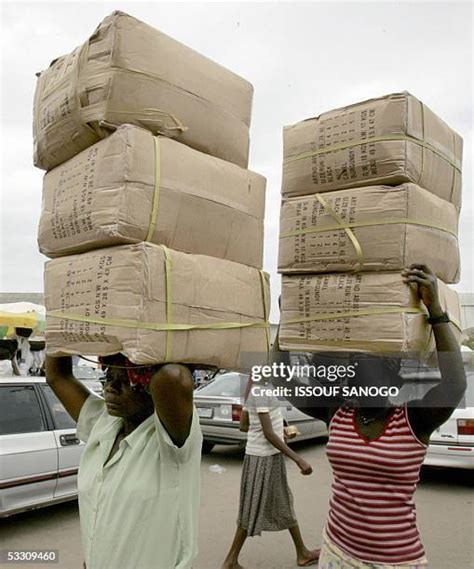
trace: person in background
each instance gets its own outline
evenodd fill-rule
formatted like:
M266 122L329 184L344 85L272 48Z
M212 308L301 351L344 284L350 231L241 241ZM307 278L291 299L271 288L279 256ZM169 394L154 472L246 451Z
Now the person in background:
M192 374L194 383L194 387L195 389L199 387L201 385L202 379L202 371L197 369L195 369Z
M45 341L37 337L29 338L29 343L31 358L30 362L29 375L32 376L44 376L45 350Z
M334 401L312 407L301 407L301 401L288 398L308 414L327 423L329 427L327 455L335 477L318 569L420 569L428 564L417 526L415 505L413 499L432 432L448 419L463 397L466 387L466 379L459 344L452 331L448 316L442 310L438 294L436 277L428 267L416 264L403 271L402 276L407 284L414 287L427 309L435 340L441 381L419 401L413 401L401 406L393 406L387 397L381 396L371 399L360 395L349 402L342 401L334 406ZM399 367L390 359L366 355L357 358L358 369L353 386L400 386ZM288 353L280 352L280 361L289 361Z
M18 376L21 375L20 371L17 364L15 357L18 347L18 343L16 339L2 339L0 342L0 376L9 376L14 375Z
M261 535L262 531L276 531L289 530L295 547L298 566L316 565L320 550L309 550L304 543L293 507L293 497L287 481L287 476L284 458L284 454L295 462L303 475L310 475L313 469L303 458L286 445L284 433L284 422L279 401L274 396L252 395L250 382L247 387L246 400L240 423L240 430L248 433L246 448L241 480L239 512L236 531L232 544L221 569L243 569L237 560L247 537Z
M18 343L18 347L13 360L15 368L18 372L18 375L24 376L28 376L32 360L29 339L33 332L31 328L16 327L15 332Z
M197 553L197 521L200 487L200 466L202 439L198 418L193 406L193 378L187 366L172 364L152 367L136 366L120 354L101 359L105 372L104 398L95 395L73 376L71 357L46 357L46 380L76 423L78 437L86 443L79 466L78 485L80 520L86 569L128 569L132 568L189 569Z

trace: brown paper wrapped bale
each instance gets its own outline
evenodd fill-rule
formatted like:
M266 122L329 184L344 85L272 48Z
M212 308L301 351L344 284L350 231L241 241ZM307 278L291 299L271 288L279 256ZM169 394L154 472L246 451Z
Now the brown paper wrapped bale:
M317 117L284 128L284 153L282 195L289 197L377 184L397 185L406 182L413 182L459 208L461 204L461 184L462 138L447 125L425 105L409 93L404 92L374 99L324 113Z
M335 352L364 351L374 353L409 354L428 358L435 348L431 327L426 320L426 313L413 288L403 283L400 273L396 272L350 274L346 273L302 276L283 276L282 282L281 317L279 343L281 350L308 352ZM441 304L458 326L450 324L460 340L460 309L457 293L438 280Z
M256 269L239 264L206 256L185 254L147 243L142 243L98 250L48 261L45 270L46 339L48 354L61 354L105 355L121 352L137 365L168 362L190 363L229 369L239 369L243 352L266 352L269 332L267 325L270 303L268 275Z
M455 207L414 184L404 184L396 187L384 186L364 187L284 200L282 204L280 222L279 262L278 269L283 274L295 273L346 272L353 270L378 271L394 271L421 262L428 265L445 283L458 282L460 274L460 263L457 236L458 213Z
M125 124L108 138L97 143L60 166L47 173L44 178L42 212L39 228L38 241L41 252L50 257L74 254L98 248L148 240L181 251L218 257L261 268L263 255L263 224L265 201L265 177L197 151L175 141L162 137L155 139L148 131Z
M34 103L34 161L36 166L49 170L108 135L116 125L131 123L146 128L154 133L171 137L196 149L244 167L248 166L249 133L253 88L249 82L157 30L124 13L116 11L104 19L90 38L81 46L68 55L58 58L39 76Z

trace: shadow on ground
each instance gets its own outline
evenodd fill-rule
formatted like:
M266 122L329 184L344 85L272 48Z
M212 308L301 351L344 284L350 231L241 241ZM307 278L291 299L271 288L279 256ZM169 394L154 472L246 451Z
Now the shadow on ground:
M446 468L427 466L422 467L421 475L420 486L426 486L430 485L434 487L441 485L469 487L474 487L474 474L472 470L464 469Z
M27 526L33 530L43 528L49 521L52 524L60 524L73 519L77 519L78 513L78 505L77 500L70 501L17 514L0 520L0 526L3 540L7 538L11 535L15 534L24 527Z

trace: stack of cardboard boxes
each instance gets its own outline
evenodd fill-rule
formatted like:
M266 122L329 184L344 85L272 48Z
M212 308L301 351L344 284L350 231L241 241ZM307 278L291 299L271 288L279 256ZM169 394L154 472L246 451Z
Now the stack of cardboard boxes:
M44 180L42 212L38 237L40 251L51 258L45 269L46 339L49 353L104 355L121 352L137 364L177 362L238 369L242 352L268 350L268 318L270 298L268 275L262 271L265 178L247 169L251 108L253 88L248 82L149 26L119 11L106 18L83 46L55 61L39 77L35 100L35 165L48 170Z
M457 236L458 216L461 203L461 175L462 139L420 101L405 91L332 111L284 129L283 197L280 222L279 270L283 275L279 345L284 350L337 352L354 351L427 354L433 347L433 339L426 321L426 312L413 289L402 282L401 270L416 262L429 266L438 276L441 302L459 329L460 311L456 293L444 284L459 281L460 266Z

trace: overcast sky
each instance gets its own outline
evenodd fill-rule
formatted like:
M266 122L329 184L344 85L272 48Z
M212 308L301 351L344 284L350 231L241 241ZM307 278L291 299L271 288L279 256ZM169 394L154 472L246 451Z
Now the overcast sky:
M0 229L0 292L39 292L43 290L42 279L44 257L37 252L36 235L41 205L42 171L33 168L31 115L36 72L46 68L53 59L68 52L86 40L101 20L113 10L120 9L152 25L251 81L255 89L251 135L250 168L266 176L268 181L265 229L265 269L271 273L273 305L272 320L277 321L276 299L280 286L276 269L282 152L282 127L340 106L402 90L411 91L464 137L464 190L460 229L462 278L457 290L473 292L474 202L472 186L472 28L472 2L376 2L217 2L213 3L71 2L38 3L20 2L3 2L1 8L2 55L1 68L1 95L2 175Z

